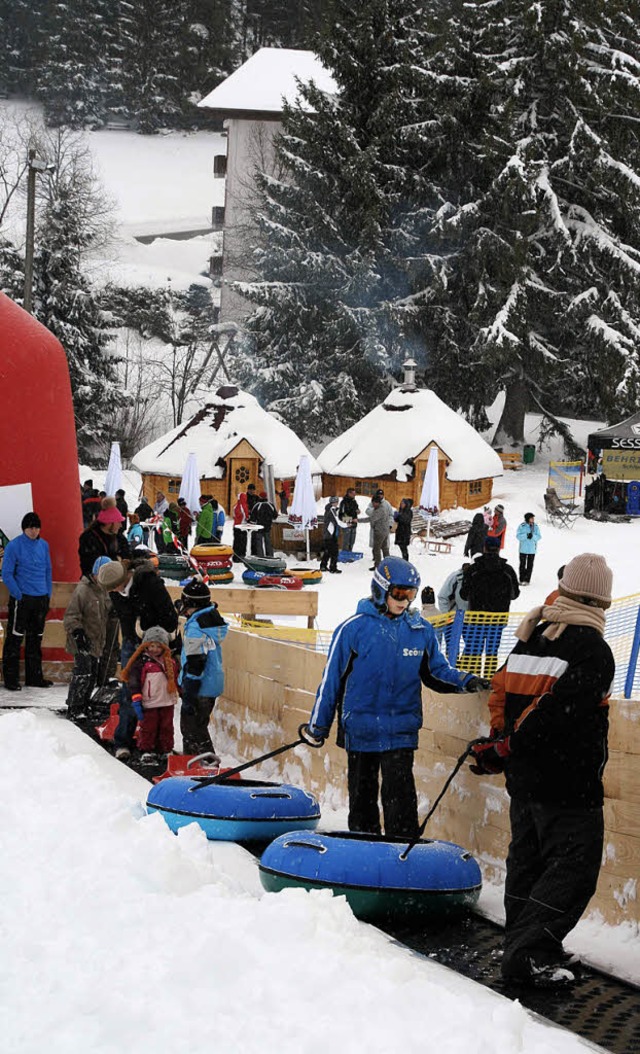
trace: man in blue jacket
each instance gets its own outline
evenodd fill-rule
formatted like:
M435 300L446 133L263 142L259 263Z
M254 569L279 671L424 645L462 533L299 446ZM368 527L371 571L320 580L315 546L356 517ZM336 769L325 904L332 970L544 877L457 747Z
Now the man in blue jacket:
M3 581L9 592L8 620L6 638L3 654L3 675L5 688L10 691L20 691L19 674L20 651L23 638L25 638L25 685L31 687L49 688L53 682L44 678L42 668L41 642L52 589L52 569L48 543L40 537L41 523L39 516L33 511L22 517L22 534L10 541L6 548L2 570Z
M327 737L336 712L338 716L338 743L348 751L349 830L380 835L381 829L378 805L378 781L382 777L381 796L386 837L411 840L418 831L417 797L413 773L413 759L422 722L421 682L437 692L477 691L490 688L489 682L451 667L441 653L433 627L408 605L415 599L420 585L420 577L414 565L397 557L385 557L376 569L371 585L371 597L359 602L356 613L334 631L326 666L309 722L302 733L316 745Z
M224 685L221 646L229 627L219 613L217 606L211 599L208 586L200 579L194 578L183 589L180 606L181 614L187 616L183 634L183 642L179 680L182 691L182 703L180 721L184 753L196 755L206 752L215 753L209 730L209 722L217 696L221 694Z

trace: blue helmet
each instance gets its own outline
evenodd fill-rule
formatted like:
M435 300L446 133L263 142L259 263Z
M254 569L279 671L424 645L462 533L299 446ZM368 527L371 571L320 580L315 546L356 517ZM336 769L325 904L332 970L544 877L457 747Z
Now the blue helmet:
M391 556L384 558L375 570L371 584L371 591L373 600L376 605L384 607L386 603L386 597L389 589L393 586L418 589L420 585L420 576L414 565L399 557Z
M92 573L95 577L101 567L112 562L110 558L106 556L99 556L95 561L92 567Z

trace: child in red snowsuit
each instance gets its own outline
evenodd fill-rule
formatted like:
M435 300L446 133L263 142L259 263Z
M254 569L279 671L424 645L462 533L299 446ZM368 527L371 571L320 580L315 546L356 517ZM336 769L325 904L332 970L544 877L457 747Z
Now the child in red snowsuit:
M163 627L150 627L144 634L143 643L136 650L120 675L122 680L129 683L133 708L140 723L138 735L138 746L143 764L153 764L157 759L157 754L170 754L174 745L174 708L178 700L177 672L178 668L169 648L169 636Z

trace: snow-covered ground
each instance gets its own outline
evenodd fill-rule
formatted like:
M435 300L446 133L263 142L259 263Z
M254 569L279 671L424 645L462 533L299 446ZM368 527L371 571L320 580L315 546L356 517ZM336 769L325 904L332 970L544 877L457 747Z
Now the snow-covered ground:
M194 824L173 835L158 815L145 816L146 782L104 752L63 718L41 709L4 713L0 718L0 781L3 878L0 917L3 935L2 1006L3 1049L15 1054L121 1054L157 1054L158 1050L209 1054L213 1050L247 1054L360 1054L364 1051L473 1054L565 1054L593 1048L570 1034L536 1020L519 1005L395 944L378 930L355 919L343 898L292 890L275 895L262 892L255 859L236 844L209 843ZM323 825L335 826L329 813Z

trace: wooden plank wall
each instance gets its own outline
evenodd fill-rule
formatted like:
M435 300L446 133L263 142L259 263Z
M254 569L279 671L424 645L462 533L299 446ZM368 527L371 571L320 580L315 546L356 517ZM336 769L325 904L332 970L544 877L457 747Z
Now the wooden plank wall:
M299 725L308 719L326 660L323 654L231 630L223 647L226 680L224 698L219 701L214 718L217 728L232 742L238 759L249 759L295 739ZM640 704L636 701L615 701L611 704L610 757L605 780L605 851L599 886L589 910L600 912L607 923L640 922L637 880L640 873ZM462 844L476 854L488 880L502 879L509 840L508 798L502 777L476 777L464 766L430 822L429 833ZM487 695L438 695L424 690L425 725L414 765L422 816L440 790L468 741L488 731ZM291 779L293 773L302 786L339 804L346 804L345 752L336 746L334 729L329 742L320 750L288 752L270 762L270 772L277 771Z

